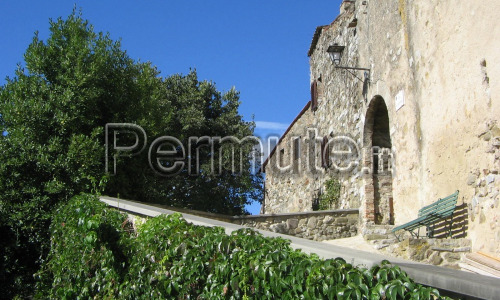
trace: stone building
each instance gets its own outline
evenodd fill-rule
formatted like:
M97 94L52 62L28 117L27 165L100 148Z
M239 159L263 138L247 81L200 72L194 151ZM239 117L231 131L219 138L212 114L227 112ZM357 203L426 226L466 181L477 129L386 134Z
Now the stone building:
M484 250L500 254L500 209L498 204L500 185L500 108L498 79L500 74L500 27L497 18L500 2L495 0L477 2L460 0L418 1L357 0L343 2L338 16L330 25L316 27L308 53L310 59L311 99L297 116L263 165L266 175L264 213L277 213L311 211L315 203L325 192L325 183L333 177L341 185L340 198L331 208L360 208L360 224L401 224L415 218L420 208L458 190L465 217L463 224L466 236L472 241L473 250ZM340 61L334 64L328 51L342 49Z

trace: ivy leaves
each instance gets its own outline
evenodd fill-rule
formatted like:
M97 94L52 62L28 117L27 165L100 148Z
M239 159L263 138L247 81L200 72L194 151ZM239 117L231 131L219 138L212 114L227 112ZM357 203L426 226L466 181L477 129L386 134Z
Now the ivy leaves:
M333 177L325 182L325 190L319 197L317 203L313 203L313 210L326 210L331 209L338 208L340 197L341 190L342 186L338 179Z
M174 299L379 299L442 299L437 290L417 284L401 269L387 261L370 268L355 267L341 258L324 260L315 255L309 255L291 248L289 241L279 238L267 238L252 229L243 229L226 236L223 228L196 226L185 221L180 214L162 215L148 220L138 228L137 236L128 232L124 222L125 216L116 211L107 208L93 196L83 195L71 200L69 204L59 210L51 228L52 244L49 259L40 273L39 292L45 297L62 298L67 297L141 299L159 298Z

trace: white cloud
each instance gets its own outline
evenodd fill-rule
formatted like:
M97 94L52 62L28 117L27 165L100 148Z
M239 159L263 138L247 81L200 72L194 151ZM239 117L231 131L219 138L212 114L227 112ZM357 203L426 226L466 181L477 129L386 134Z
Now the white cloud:
M260 121L255 121L256 127L254 132L255 136L259 137L261 140L263 158L262 156L262 161L263 163L276 144L280 137L285 131L288 128L289 124L276 122Z
M273 149L277 142L278 142L279 136L273 136L275 137L262 138L261 140L262 144L262 148L263 152L262 163L266 160L269 154Z
M256 127L257 129L262 130L276 130L283 131L287 129L289 125L290 124L274 122L262 121L255 121Z

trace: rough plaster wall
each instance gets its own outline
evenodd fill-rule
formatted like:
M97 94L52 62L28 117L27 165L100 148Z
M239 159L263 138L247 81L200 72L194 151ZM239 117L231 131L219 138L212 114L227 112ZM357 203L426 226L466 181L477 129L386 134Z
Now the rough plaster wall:
M368 94L368 100L378 95L383 98L388 110L391 139L394 158L393 184L395 219L395 223L400 223L404 216L408 217L415 215L414 207L422 205L419 199L420 184L421 146L420 141L421 137L419 105L411 91L413 77L405 49L405 32L402 19L399 14L398 2L392 1L368 1L367 5L357 4L358 31L360 42L360 65L371 68L371 82ZM396 113L394 98L402 89L405 94L405 105ZM411 199L412 204L405 203L404 199Z
M435 1L431 2L399 1L371 1L357 11L360 45L360 62L372 65L372 83L369 94L382 96L386 100L391 124L391 135L396 162L396 171L393 183L396 225L414 218L419 208L458 189L462 200L471 206L469 214L469 237L473 242L473 248L500 253L500 240L498 194L500 178L495 174L499 169L498 148L493 146L498 129L498 118L500 111L498 79L500 68L494 67L499 65L500 42L493 37L500 36L500 30L495 12L500 9L500 2L491 0L478 2L464 1ZM395 96L402 89L405 94L405 105L396 112L394 105ZM467 179L477 178L477 182L467 185Z
M484 177L499 170L498 149L492 149L492 139L500 134L493 124L498 124L500 113L499 91L498 83L500 56L500 42L496 37L500 36L500 27L497 20L500 2L494 0L477 2L448 0L436 2L426 7L421 3L408 2L408 19L411 25L416 28L410 39L413 50L412 56L420 57L414 61L417 75L415 84L418 89L422 117L423 155L423 171L422 182L430 188L425 192L428 198L440 197L457 189L461 191L462 200L471 205L474 196L479 192L476 187L466 185L469 174L481 172ZM487 187L490 195L484 195L477 205L478 209L469 212L469 237L473 240L473 249L482 249L500 254L500 233L498 197L491 192L500 189L500 177L493 174ZM479 136L489 130L493 132L491 140L487 141ZM478 214L480 218L474 218L473 214ZM497 205L493 204L496 197Z

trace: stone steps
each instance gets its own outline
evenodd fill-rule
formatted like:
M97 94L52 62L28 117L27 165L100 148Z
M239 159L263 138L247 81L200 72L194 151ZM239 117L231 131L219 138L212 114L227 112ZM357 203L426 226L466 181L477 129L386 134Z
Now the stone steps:
M393 233L391 232L395 225L367 225L365 229L364 229L362 233L365 240L369 241L375 249L379 250L387 247L397 242L397 240Z
M389 239L389 235L385 234L367 234L363 235L364 239L368 241L381 240Z
M367 225L365 229L363 231L363 236L379 235L388 236L394 236L391 231L394 227L394 225Z
M397 239L393 238L391 239L384 239L374 240L371 242L374 246L375 249L379 250L387 247L398 242Z

